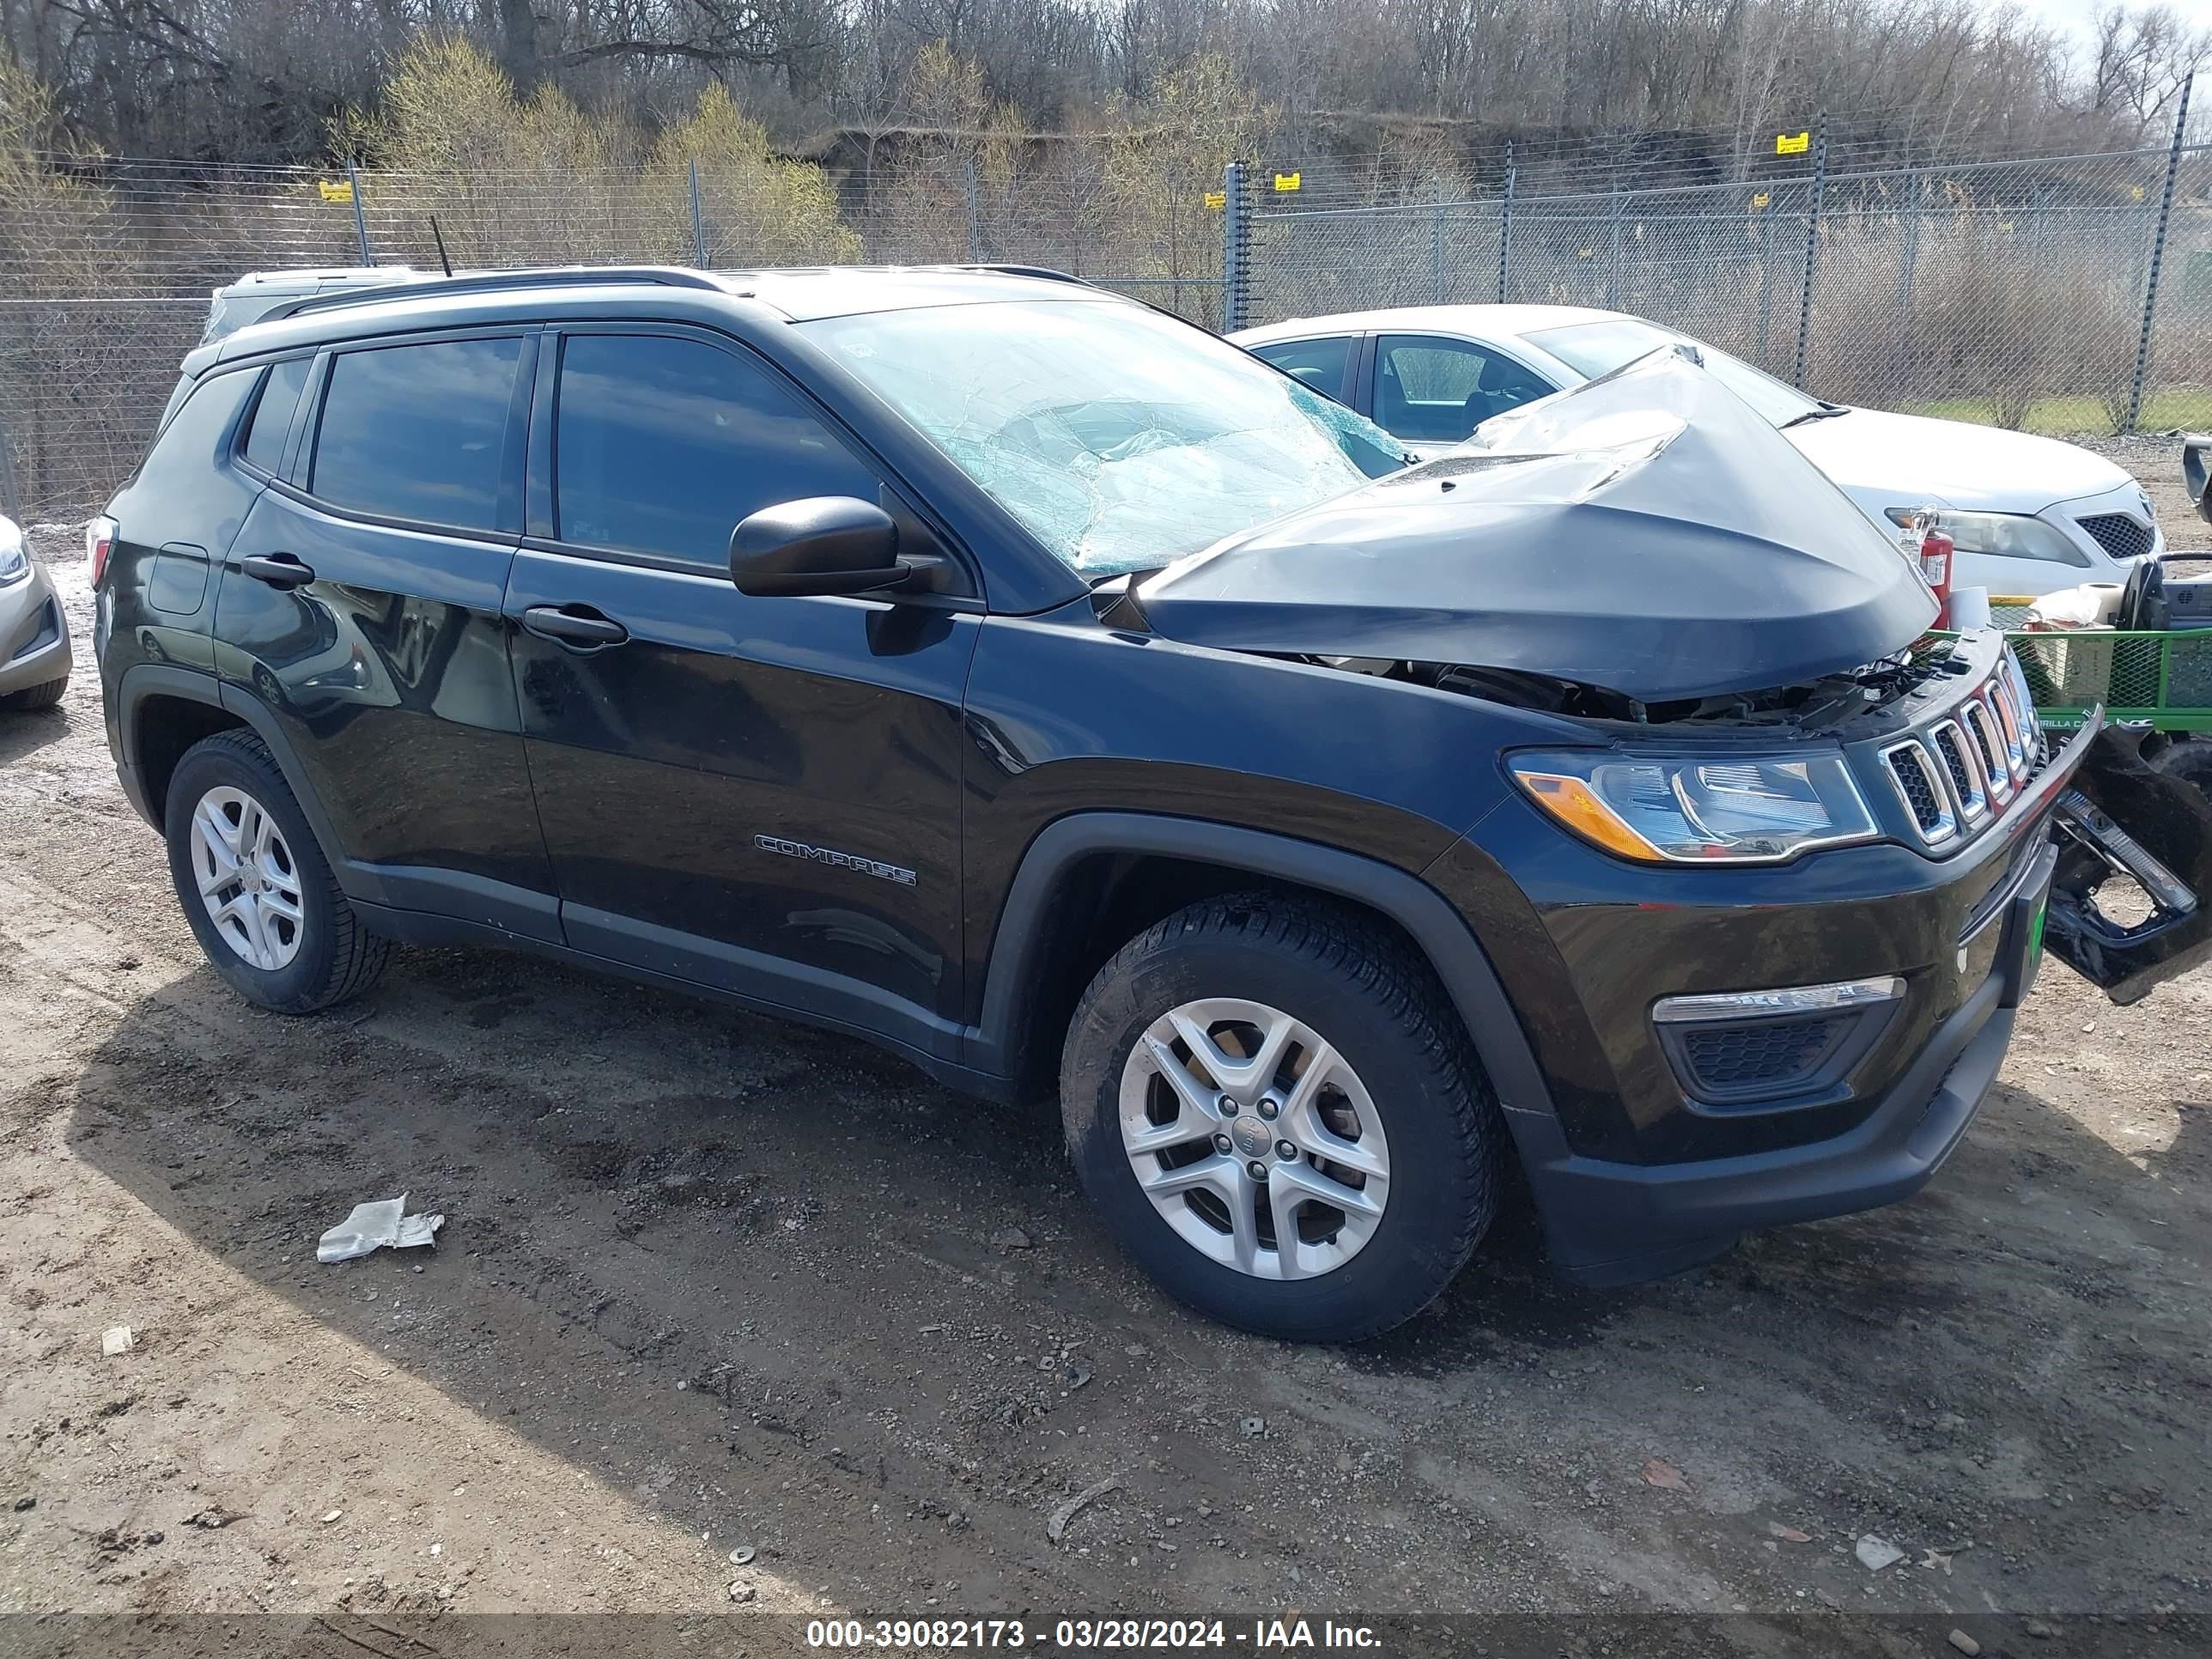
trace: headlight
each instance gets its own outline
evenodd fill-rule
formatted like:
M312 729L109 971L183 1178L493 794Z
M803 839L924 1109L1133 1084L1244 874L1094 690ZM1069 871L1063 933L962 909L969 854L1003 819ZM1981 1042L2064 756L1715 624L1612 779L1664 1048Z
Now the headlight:
M2088 568L2093 561L2059 531L2044 520L2029 515L1989 513L1956 512L1947 508L1936 510L1936 523L1954 541L1956 552L2031 559ZM1901 528L1909 527L1916 515L1928 509L1902 507L1887 509L1887 518Z
M1780 757L1702 758L1627 755L1613 750L1519 754L1509 757L1509 769L1532 800L1563 825L1610 853L1645 862L1771 862L1787 860L1811 848L1875 838L1877 829L1838 750L1825 750Z
M27 554L19 529L9 520L0 517L0 586L7 586L28 576L30 568Z

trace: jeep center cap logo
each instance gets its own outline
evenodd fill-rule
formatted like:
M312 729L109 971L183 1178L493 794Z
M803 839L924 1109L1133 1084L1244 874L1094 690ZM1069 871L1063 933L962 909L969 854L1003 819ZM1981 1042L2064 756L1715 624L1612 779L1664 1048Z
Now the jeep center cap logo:
M1249 1158L1265 1157L1272 1148L1273 1137L1268 1126L1254 1116L1240 1115L1231 1126L1229 1132L1232 1143L1242 1155Z

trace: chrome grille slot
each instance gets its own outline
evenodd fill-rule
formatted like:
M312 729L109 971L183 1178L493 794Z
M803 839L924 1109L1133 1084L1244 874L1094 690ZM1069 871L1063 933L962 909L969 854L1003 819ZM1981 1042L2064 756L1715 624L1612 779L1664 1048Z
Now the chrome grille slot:
M1948 793L1938 778L1938 762L1917 738L1891 744L1880 751L1883 770L1924 843L1932 847L1947 842L1957 834L1958 825L1948 802Z
M2002 807L2014 793L2008 769L2007 751L1996 720L1979 694L1961 710L1963 726L1972 738L1992 805ZM1994 681L1984 695L1994 695Z
M2008 647L2004 656L2002 677L2009 689L2015 712L2021 722L2021 733L2027 760L2027 770L2032 772L2045 759L2045 745L2040 723L2035 713L2030 689L2016 654Z
M2002 670L1988 687L1988 701L2001 726L2008 776L2015 785L2024 781L2028 769L2028 752L2021 712L2015 705L2008 674Z
M1975 824L1988 816L1990 804L1980 769L1971 750L1969 740L1957 721L1947 720L1934 726L1929 734L1953 788L1953 797L1966 823Z

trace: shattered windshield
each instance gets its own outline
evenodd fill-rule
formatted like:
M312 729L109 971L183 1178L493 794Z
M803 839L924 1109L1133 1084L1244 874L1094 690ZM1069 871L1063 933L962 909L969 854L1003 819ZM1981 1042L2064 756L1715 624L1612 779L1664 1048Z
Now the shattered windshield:
M1158 568L1230 535L1354 489L1404 465L1403 447L1372 423L1226 343L1160 314L1133 306L1073 300L1022 301L894 311L826 319L801 325L872 391L934 443L1056 556L1087 576Z

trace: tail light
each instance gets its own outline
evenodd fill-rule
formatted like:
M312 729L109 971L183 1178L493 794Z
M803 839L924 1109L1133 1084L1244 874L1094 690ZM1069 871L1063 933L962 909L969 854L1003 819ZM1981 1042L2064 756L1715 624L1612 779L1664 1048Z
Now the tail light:
M89 563L91 585L96 588L102 583L118 529L113 518L103 514L88 520L84 531L85 545Z

